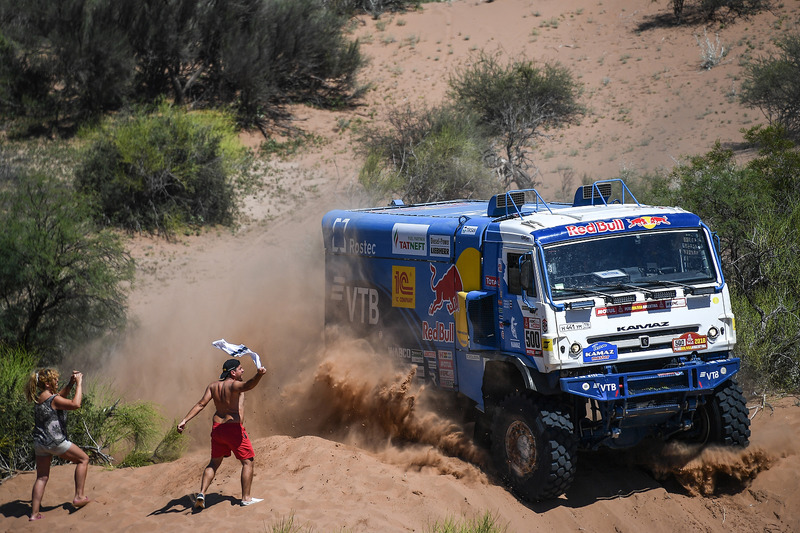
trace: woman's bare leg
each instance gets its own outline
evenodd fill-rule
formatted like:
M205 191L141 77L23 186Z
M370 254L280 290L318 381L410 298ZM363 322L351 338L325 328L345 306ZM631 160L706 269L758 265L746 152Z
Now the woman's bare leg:
M36 455L37 476L32 491L32 508L29 520L37 520L43 518L39 511L45 488L48 481L52 457L50 455L42 456Z
M68 451L59 456L76 464L76 468L74 477L75 483L75 495L72 503L77 507L81 507L89 502L89 498L85 496L84 492L86 479L88 471L89 457L84 451L74 444L72 444Z

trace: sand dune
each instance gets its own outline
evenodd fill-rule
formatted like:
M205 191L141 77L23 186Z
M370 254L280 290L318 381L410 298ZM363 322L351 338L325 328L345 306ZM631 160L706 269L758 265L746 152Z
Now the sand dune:
M429 406L443 403L431 390L420 390L357 344L325 347L322 337L322 248L319 221L326 209L363 204L356 191L357 160L347 123L381 119L393 105L435 104L445 97L447 77L479 50L565 63L584 85L589 113L580 126L556 132L536 150L544 194L551 198L571 175L576 186L584 174L600 179L672 166L679 157L704 152L716 141L735 145L741 138L740 129L763 121L757 111L741 108L735 96L741 85L743 59L768 53L772 35L797 29L799 3L789 1L771 13L707 29L729 47L725 62L711 70L699 69L698 27L671 27L658 22L670 10L666 2L607 0L589 5L577 0L498 0L490 3L456 0L426 5L418 12L357 20L355 32L371 62L362 76L374 85L359 109L331 112L295 107L296 125L326 140L287 161L271 161L266 190L247 200L248 218L238 231L189 236L172 243L141 237L130 243L140 269L130 304L130 333L97 361L75 353L66 365L84 370L88 379L111 383L127 400L156 402L167 420L181 417L219 372L222 354L210 344L221 336L259 351L269 375L248 397L246 422L257 452L253 495L266 500L248 508L239 506L239 467L235 459L224 462L201 513L193 512L190 498L208 459L209 412L203 413L189 425L190 451L174 463L135 469L90 468L87 490L94 501L81 510L71 509L72 466L54 466L43 504L44 521L27 523L33 474L21 474L0 485L0 530L196 531L221 530L267 531L282 521L315 531L424 531L434 522L492 513L510 531L708 531L713 532L800 531L799 407L796 398L770 399L771 409L753 398L753 444L746 450L640 449L623 453L581 454L574 487L556 501L526 505L497 484L481 450L468 443L469 429ZM257 145L259 136L242 136Z

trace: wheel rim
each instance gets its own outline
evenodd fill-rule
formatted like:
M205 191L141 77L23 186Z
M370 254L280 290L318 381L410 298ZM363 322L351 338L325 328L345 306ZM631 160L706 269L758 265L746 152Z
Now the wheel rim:
M509 427L506 433L505 444L509 467L516 476L522 477L534 471L536 464L536 452L535 439L532 431L526 424L520 421L514 421Z
M710 435L711 427L710 415L708 411L708 406L701 406L696 411L692 421L694 426L688 431L688 439L690 442L703 445L707 443Z

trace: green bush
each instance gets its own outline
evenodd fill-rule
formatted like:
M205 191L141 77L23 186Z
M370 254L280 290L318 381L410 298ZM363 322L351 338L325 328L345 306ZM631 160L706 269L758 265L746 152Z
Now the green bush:
M405 202L420 203L460 198L483 197L497 185L492 175L483 164L482 157L489 146L474 116L448 107L439 107L431 110L395 110L388 116L389 130L374 129L365 131L360 140L367 156L359 175L360 184L376 199L384 199L391 195L400 196Z
M486 158L488 164L501 176L504 188L514 182L521 188L533 188L536 183L536 172L530 152L536 140L543 137L546 130L574 123L584 112L583 107L577 102L582 90L567 68L559 64L545 64L540 67L527 59L513 60L503 65L495 56L482 53L465 67L459 70L450 78L451 96L456 104L476 114L489 133L496 141L490 157Z
M154 113L139 112L134 115L108 121L89 135L91 142L76 172L76 182L79 190L92 196L97 203L102 222L133 231L152 232L170 236L180 227L234 223L237 210L235 180L237 175L247 175L247 153L236 137L233 121L222 113L208 111L188 113L163 103Z
M124 326L126 317L126 290L133 277L134 265L117 235L106 231L97 232L91 220L86 201L57 179L17 169L5 161L0 161L0 242L0 342L42 354L44 364L57 363L63 354L81 344Z
M69 439L87 452L93 464L106 464L117 463L112 454L125 453L118 466L136 466L176 460L186 448L186 437L177 433L174 423L160 441L156 442L165 422L152 403L125 403L115 396L108 387L89 382L85 381L82 408L70 412L67 417L67 431ZM0 345L0 479L21 471L35 469L32 436L34 423L33 404L26 400L24 390L31 373L37 368L37 358L32 352ZM64 385L68 371L63 371L60 387Z
M706 155L694 157L651 184L648 201L680 206L698 214L720 237L724 273L730 288L737 320L737 353L743 358L745 374L761 386L792 390L800 390L800 264L796 261L800 253L800 211L796 207L800 201L800 150L786 138L786 131L778 127L757 127L745 132L745 140L759 149L757 157L743 165L737 164L733 152L718 145Z
M760 109L771 123L783 126L794 139L800 138L800 35L786 35L776 43L780 51L777 55L755 61L748 65L745 82L742 88L741 100L744 105Z
M28 381L30 375L37 363L37 359L31 352L18 348L10 348L0 344L0 479L19 470L28 470L35 466L33 459L32 429L34 424L33 409L24 396L24 388Z

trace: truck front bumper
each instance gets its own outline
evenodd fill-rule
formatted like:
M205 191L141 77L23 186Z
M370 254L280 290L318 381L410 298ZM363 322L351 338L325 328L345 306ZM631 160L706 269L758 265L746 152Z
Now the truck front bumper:
M719 385L734 376L740 368L740 358L732 358L709 361L691 360L676 368L630 372L614 372L611 366L605 367L606 372L575 377L560 378L560 387L564 392L604 402L648 396L667 395L678 393L685 393L699 395L710 393Z

